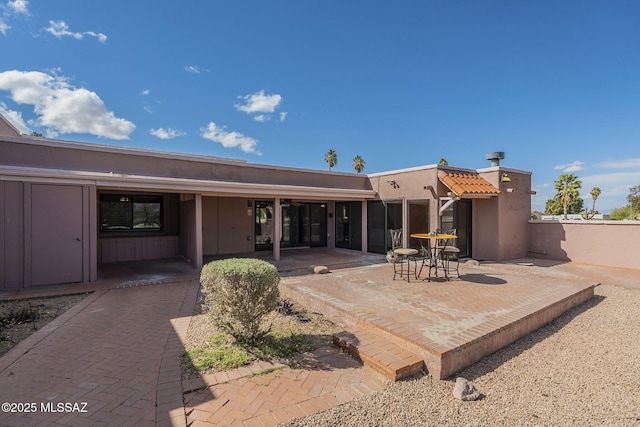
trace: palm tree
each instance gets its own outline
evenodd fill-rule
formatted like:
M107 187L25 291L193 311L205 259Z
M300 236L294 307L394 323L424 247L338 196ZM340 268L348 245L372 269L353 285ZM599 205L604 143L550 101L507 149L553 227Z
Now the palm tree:
M328 164L330 170L338 163L337 154L333 149L330 149L325 155L325 160Z
M595 187L591 190L590 195L591 195L593 199L593 203L592 210L594 214L595 212L595 204L597 199L601 193L601 189L597 187Z
M360 173L364 170L365 166L365 160L359 155L358 155L353 159L353 163L352 165L356 172Z
M564 217L565 221L567 218L567 211L568 207L571 203L574 198L578 197L581 186L581 181L573 174L562 174L556 182L555 180L555 187L558 192L563 207Z

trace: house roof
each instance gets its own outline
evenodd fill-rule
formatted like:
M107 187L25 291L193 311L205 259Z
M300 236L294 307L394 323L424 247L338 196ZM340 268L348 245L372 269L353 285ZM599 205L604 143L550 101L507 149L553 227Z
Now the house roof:
M480 198L497 196L500 192L496 187L477 174L439 171L438 176L441 182L446 186L457 196L461 198Z

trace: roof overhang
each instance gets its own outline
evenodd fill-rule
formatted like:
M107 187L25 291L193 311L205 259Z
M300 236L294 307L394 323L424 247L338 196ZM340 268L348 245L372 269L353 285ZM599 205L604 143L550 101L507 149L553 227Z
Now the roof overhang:
M376 194L374 190L365 190L288 185L278 185L254 183L245 183L176 178L118 174L98 172L0 166L0 179L17 181L95 185L98 189L111 190L129 190L188 193L194 193L206 196L285 198L290 198L314 200L351 200L374 199Z
M453 172L448 172L440 170L438 173L439 180L457 197L466 199L489 198L498 196L501 192L496 187L477 174Z

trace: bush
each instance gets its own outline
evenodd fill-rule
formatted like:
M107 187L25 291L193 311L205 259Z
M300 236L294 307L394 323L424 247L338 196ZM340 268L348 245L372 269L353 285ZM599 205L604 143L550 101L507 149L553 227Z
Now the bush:
M278 286L280 277L275 266L262 260L247 258L230 258L208 263L203 267L200 279L212 320L219 327L241 342L253 343L269 331L260 331L261 320L264 316L275 309L279 296Z

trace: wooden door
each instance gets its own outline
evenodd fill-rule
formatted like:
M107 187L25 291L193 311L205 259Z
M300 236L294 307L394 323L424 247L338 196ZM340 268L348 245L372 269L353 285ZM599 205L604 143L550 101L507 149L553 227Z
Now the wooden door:
M31 190L31 264L32 286L65 283L82 282L83 278L83 190L81 186L52 185L32 185Z

